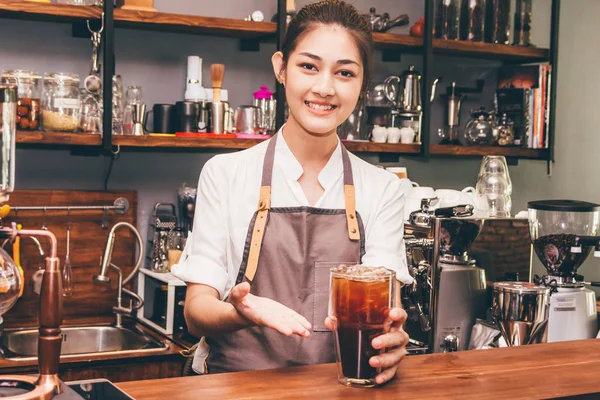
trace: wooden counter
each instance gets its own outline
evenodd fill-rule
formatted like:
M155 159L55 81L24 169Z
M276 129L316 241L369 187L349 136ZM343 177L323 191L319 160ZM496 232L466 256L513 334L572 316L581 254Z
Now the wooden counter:
M331 364L273 370L210 375L180 378L118 383L119 387L136 399L144 400L159 399L297 399L412 399L439 398L480 399L550 398L571 395L600 392L600 340L586 340L510 348L415 356L409 357L403 362L395 380L380 388L349 388L337 383L335 365Z

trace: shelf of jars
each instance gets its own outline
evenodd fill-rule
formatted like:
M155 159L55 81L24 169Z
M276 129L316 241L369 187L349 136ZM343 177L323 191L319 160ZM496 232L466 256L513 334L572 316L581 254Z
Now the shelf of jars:
M505 146L483 146L479 145L475 146L449 145L432 144L430 147L430 154L436 156L469 157L479 157L489 155L494 155L524 159L547 160L549 155L549 149L536 149Z

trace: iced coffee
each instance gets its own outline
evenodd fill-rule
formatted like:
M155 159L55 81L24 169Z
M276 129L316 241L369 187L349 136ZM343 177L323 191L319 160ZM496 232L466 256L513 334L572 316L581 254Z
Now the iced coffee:
M345 385L360 386L376 386L375 378L382 369L369 366L370 357L380 354L382 350L374 349L371 341L376 337L389 331L392 322L388 319L390 309L394 306L394 296L395 272L382 267L352 266L341 265L331 269L330 316L333 322L335 346L338 374L339 381Z

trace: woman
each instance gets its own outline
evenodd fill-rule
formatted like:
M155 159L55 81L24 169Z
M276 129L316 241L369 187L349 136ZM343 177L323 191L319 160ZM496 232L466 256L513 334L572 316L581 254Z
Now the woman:
M200 176L193 234L174 273L188 284L185 306L186 321L192 334L205 338L210 350L206 364L209 373L282 367L335 361L330 321L327 317L330 266L342 263L361 263L365 265L383 265L396 271L398 280L410 282L405 259L402 222L404 197L399 178L348 153L338 140L336 129L351 114L360 98L364 96L372 70L372 43L369 28L353 7L341 1L332 0L308 5L291 21L282 51L273 54L272 63L277 79L284 86L290 113L285 126L269 141L239 153L219 155L207 162ZM378 384L392 379L404 354L408 337L401 327L407 315L401 308L391 310L392 331L373 339L373 347L389 351L371 358L370 365L384 369L376 378ZM201 360L207 353L203 345L196 353L194 368L197 372L206 372Z

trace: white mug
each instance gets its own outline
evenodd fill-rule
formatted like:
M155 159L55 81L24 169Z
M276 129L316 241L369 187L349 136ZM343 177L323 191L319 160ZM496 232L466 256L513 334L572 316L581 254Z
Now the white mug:
M388 132L386 127L379 126L375 126L372 131L372 141L376 143L385 143L387 140Z
M442 207L453 207L459 205L463 205L467 204L470 205L474 205L474 199L467 193L461 191L448 189L437 189L436 192L436 196L440 199L439 206Z
M413 188L410 198L411 197L420 199L425 198L432 198L436 197L436 195L435 190L431 187L422 187L418 186Z
M395 144L400 142L401 136L401 132L400 128L394 127L390 127L388 128L387 129L387 142Z

